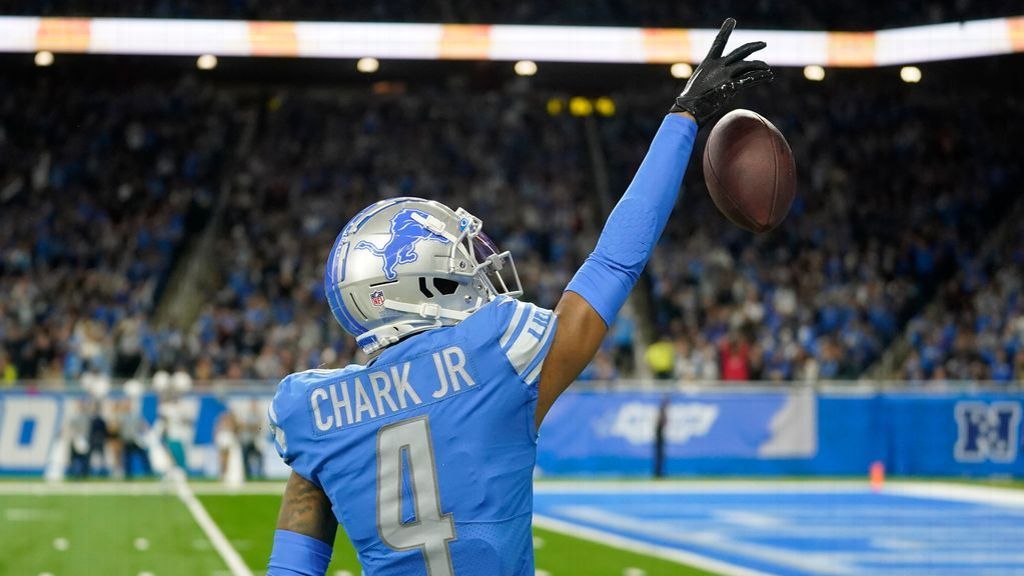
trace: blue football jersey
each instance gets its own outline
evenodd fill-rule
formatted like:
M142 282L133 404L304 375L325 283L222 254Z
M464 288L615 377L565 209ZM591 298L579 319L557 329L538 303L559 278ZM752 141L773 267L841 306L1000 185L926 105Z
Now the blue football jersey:
M312 370L290 375L281 382L269 411L279 453L295 472L324 490L341 525L355 546L366 576L533 575L532 518L532 479L536 450L535 409L539 376L556 328L556 316L550 311L506 297L496 298L456 326L429 330L390 347L367 366L353 365L337 370Z

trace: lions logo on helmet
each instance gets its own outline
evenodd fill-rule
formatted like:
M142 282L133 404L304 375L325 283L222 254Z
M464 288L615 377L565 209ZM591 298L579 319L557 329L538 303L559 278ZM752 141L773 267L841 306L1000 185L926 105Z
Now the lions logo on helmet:
M391 237L382 249L368 241L360 241L355 248L366 250L383 259L383 271L387 279L392 280L398 276L394 268L400 264L407 264L415 262L418 258L415 248L418 243L425 240L436 241L446 245L450 240L428 229L424 223L428 221L429 215L421 210L413 209L403 209L392 218L390 227Z
M406 336L425 330L456 324L498 295L520 296L522 291L510 252L499 252L482 231L482 222L461 208L454 210L438 202L407 197L380 201L359 212L343 229L330 253L325 269L325 294L333 314L341 326L352 335L367 354L374 353Z

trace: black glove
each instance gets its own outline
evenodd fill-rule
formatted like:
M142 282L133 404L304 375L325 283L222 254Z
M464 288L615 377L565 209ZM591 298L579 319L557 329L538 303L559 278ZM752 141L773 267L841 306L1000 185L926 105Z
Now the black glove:
M727 18L723 24L706 57L697 68L669 112L687 112L694 115L699 125L716 116L723 106L741 89L773 80L773 73L766 63L758 60L748 61L743 59L767 46L764 42L752 42L739 47L723 58L722 53L736 22L734 18Z

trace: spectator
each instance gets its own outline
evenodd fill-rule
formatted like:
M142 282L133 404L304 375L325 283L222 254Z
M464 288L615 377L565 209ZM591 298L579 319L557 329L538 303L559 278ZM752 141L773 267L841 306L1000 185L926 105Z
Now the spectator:
M75 409L68 421L68 435L70 439L69 448L70 452L69 465L69 475L73 478L84 479L89 476L91 467L90 460L91 449L90 440L91 416L89 402L84 399L79 399L75 404Z
M668 380L674 377L676 351L673 343L667 336L663 335L658 341L648 346L645 355L645 359L652 374L656 379L663 380Z
M238 425L238 433L245 473L246 478L250 480L263 478L263 441L264 423L266 419L265 410L261 406L257 399L253 398L248 404L242 415L236 418Z
M98 401L84 398L78 400L75 405L75 411L69 421L70 453L70 475L74 478L85 479L106 465L106 454L105 449L108 435L106 422L101 413Z
M218 419L214 436L214 442L218 451L219 475L222 481L229 486L238 486L244 483L245 477L245 472L241 444L240 444L238 423L231 409L226 409L221 414Z
M136 470L141 471L142 475L149 475L151 470L145 439L148 427L146 422L134 407L132 400L125 398L119 401L117 405L118 429L121 447L121 463L123 470L123 474L126 479L133 479Z
M732 334L720 344L721 378L725 381L751 381L751 353L749 345L736 334Z

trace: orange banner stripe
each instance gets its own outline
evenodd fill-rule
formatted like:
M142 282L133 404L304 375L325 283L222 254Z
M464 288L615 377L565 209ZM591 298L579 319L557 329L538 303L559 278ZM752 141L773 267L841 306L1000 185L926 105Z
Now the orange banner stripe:
M1024 52L1024 17L1007 18L1007 29L1009 34L1010 44L1014 52Z
M835 66L864 67L874 66L876 62L876 40L874 32L829 32L828 40L827 64Z
M440 45L439 58L446 59L490 59L490 25L443 25Z
M651 63L663 63L694 62L689 32L682 29L643 29L643 36L645 61Z
M91 19L85 18L41 18L36 34L36 45L38 50L48 50L58 52L82 53L88 51L90 45L91 25Z
M248 35L250 44L251 54L255 56L298 56L298 42L295 23L291 22L266 22L248 22Z

